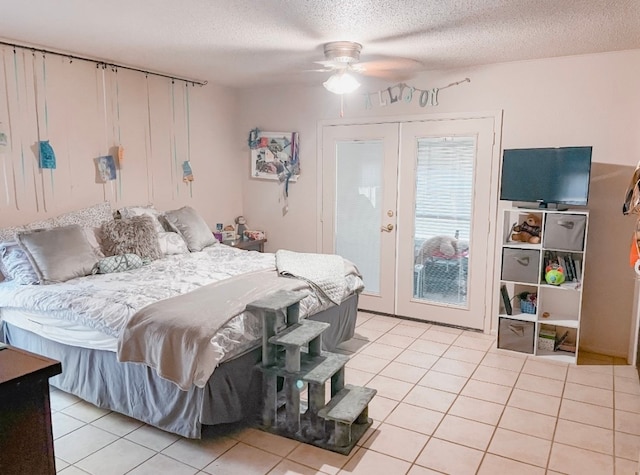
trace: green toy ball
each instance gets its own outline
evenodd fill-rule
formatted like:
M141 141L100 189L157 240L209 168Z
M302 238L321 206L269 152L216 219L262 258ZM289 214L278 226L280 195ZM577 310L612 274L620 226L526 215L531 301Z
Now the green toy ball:
M553 268L546 271L545 275L545 279L548 284L553 285L561 285L565 280L565 276L561 268Z

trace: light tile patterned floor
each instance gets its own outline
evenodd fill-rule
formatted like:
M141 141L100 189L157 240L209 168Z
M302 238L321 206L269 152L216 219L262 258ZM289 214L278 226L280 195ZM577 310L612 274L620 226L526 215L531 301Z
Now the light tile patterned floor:
M352 356L346 369L346 382L375 388L379 391L369 407L374 424L348 457L249 428L234 428L194 441L170 434L115 413L104 411L62 392L52 391L53 426L58 473L66 475L91 473L108 475L207 474L385 474L543 474L547 473L633 475L638 471L640 450L640 386L636 370L614 358L582 354L580 366L553 363L495 349L494 337L445 327L360 313L355 338L341 345L341 351Z

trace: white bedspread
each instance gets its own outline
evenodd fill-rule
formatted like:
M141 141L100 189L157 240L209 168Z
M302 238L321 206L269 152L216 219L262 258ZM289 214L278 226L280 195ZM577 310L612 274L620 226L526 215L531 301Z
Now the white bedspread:
M121 273L92 275L78 278L59 284L27 286L7 282L0 284L0 307L47 313L49 316L83 325L119 339L127 322L140 309L155 302L182 294L212 283L248 272L263 270L276 270L274 254L241 251L224 245L214 245L201 252L179 255L167 256L139 269ZM210 341L222 361L240 353L253 345L261 336L261 323L248 312L244 312L228 322ZM322 302L314 292L301 301L301 314L306 315L318 312L329 306L326 302ZM356 274L348 275L343 298L362 288L362 281Z

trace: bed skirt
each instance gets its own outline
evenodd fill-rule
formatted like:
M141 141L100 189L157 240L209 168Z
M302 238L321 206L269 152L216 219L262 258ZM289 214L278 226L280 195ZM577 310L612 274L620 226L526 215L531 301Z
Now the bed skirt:
M182 391L175 384L159 377L154 370L142 364L118 362L114 352L81 348L54 342L4 322L2 326L2 336L5 342L14 346L61 361L63 372L49 380L51 385L102 408L112 410L129 416L161 429L189 438L201 438L202 425L213 425L234 422L253 417L259 412L261 401L261 373L254 368L261 358L261 348L259 347L221 364L203 388L194 387L188 391ZM341 304L309 317L313 320L330 323L331 327L323 334L323 345L326 350L333 350L336 345L353 337L356 322L358 295L352 295Z

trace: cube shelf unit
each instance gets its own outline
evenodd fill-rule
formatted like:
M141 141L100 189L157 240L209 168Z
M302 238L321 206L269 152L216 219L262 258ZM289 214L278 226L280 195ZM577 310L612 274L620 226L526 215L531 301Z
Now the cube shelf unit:
M581 314L588 215L588 211L578 210L567 210L510 208L504 210L502 242L502 252L499 287L498 348L532 354L544 358L571 363L577 363ZM541 221L540 243L528 243L511 240L513 225L522 223L530 213L534 215ZM559 285L548 284L545 279L545 267L550 263L557 263L562 267L566 281ZM521 306L519 296L525 293L536 295L535 307L528 303ZM509 301L511 313L507 312L508 305L505 300Z

